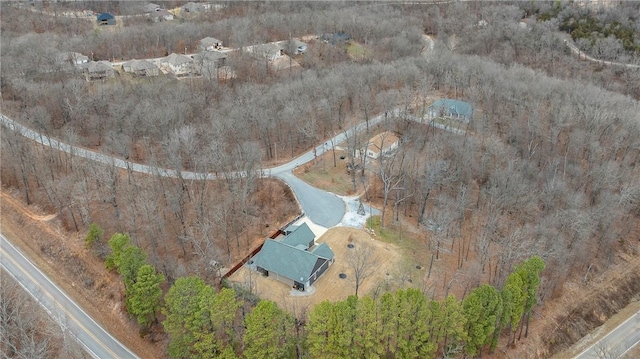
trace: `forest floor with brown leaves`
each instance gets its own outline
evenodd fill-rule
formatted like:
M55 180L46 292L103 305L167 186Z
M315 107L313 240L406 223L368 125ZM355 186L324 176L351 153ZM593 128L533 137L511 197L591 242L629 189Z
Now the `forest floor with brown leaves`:
M164 343L145 340L138 335L138 326L135 320L131 320L123 309L121 295L123 288L120 280L116 275L107 272L102 261L85 248L82 236L78 233L66 232L56 218L56 214L42 214L40 209L34 206L27 206L11 192L2 187L0 203L1 214L0 221L2 233L17 247L42 271L111 334L142 358L164 358Z

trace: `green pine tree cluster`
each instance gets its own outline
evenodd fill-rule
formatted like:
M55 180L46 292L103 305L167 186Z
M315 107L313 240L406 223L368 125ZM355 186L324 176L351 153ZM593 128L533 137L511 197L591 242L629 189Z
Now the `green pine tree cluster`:
M508 344L514 343L518 332L528 334L528 325L540 282L540 274L545 265L541 257L533 256L515 267L500 290L485 284L473 290L461 301L451 295L442 300L431 300L420 290L413 288L388 292L377 298L352 296L342 301L320 303L311 310L307 323L301 323L271 301L261 300L251 311L250 304L243 301L233 289L224 288L218 291L197 277L178 278L165 296L162 311L165 317L162 325L169 338L168 354L173 358L297 358L301 356L311 358L434 358L439 354L449 357L462 354L473 357L495 349L502 334L506 335ZM162 295L160 283L165 279L146 263L146 257L141 249L131 244L128 235L116 233L112 236L109 245L112 251L106 261L107 268L114 269L122 276L126 290L126 308L143 327L149 326L156 318Z
M494 350L502 332L507 330L509 341L513 340L513 329L528 320L532 309L536 302L537 289L540 283L539 274L545 266L540 257L532 257L515 268L501 291L488 285L479 286L461 301L452 296L440 301L430 300L418 289L399 290L394 293L386 293L376 300L370 297L359 298L354 296L338 303L324 302L312 309L307 329L306 345L310 358L435 358L439 352L447 357L463 353L473 358L486 349Z
M140 326L147 329L153 322L157 320L157 316L160 306L160 301L162 297L162 290L160 285L164 280L164 276L156 272L155 268L146 262L146 254L138 247L131 244L130 238L127 234L115 233L108 242L112 252L106 259L105 266L110 270L115 269L122 278L125 286L125 303L127 311L136 318Z

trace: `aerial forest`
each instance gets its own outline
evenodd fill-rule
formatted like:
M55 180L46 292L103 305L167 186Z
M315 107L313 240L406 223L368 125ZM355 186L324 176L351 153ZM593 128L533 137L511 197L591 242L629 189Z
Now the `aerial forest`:
M640 3L623 2L611 7L589 8L568 1L403 3L387 2L217 2L220 7L185 20L154 22L136 16L135 2L121 1L34 2L34 11L3 2L0 28L2 114L48 138L147 166L158 172L150 175L83 158L37 143L6 127L1 128L0 182L24 203L57 212L64 231L81 235L86 254L104 266L104 275L117 280L123 291L119 301L143 338L164 345L163 353L172 358L467 358L510 352L536 330L540 336L554 334L544 316L550 306L567 301L568 284L586 286L621 263L638 261L640 232L640 69L581 60L565 43L566 39L594 58L640 66ZM371 184L362 200L383 210L379 224L419 238L425 266L434 261L452 263L447 273L428 273L435 285L410 285L372 293L363 293L295 312L222 280L223 268L233 267L263 238L301 213L293 192L281 181L261 175L262 171L295 157L364 122L366 134L348 137L349 147L362 147L367 138L386 130L398 135L401 145L379 171L366 174ZM191 79L118 77L89 82L69 64L56 61L57 54L69 50L112 62L198 52L198 40L213 35L230 48L335 32L350 34L350 44L334 45L313 37L305 54L298 56L299 68L276 71L243 52L229 52L225 63L236 75L224 80L203 76ZM433 98L451 98L474 104L474 116L461 133L451 133L414 120L424 117ZM126 20L115 32L97 28L85 20L61 15L68 10L112 11ZM100 281L90 271L69 272L77 282L98 293ZM539 350L544 358L572 343L566 337ZM216 180L183 177L185 171L216 174ZM168 9L184 4L180 1L159 2ZM175 170L175 177L161 176L165 169ZM367 126L376 115L385 120Z

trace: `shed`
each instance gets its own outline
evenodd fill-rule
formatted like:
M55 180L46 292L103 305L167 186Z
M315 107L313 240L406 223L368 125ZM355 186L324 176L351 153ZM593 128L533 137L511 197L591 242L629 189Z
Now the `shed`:
M471 104L462 101L450 99L439 99L428 107L426 117L431 120L437 118L447 118L459 120L464 122L468 122L472 119L473 113L473 108Z
M101 13L97 15L97 24L102 26L105 25L116 25L116 21L115 16L109 13Z

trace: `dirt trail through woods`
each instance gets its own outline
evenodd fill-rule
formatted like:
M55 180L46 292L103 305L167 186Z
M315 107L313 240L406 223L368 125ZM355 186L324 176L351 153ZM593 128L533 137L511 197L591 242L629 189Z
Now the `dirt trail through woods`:
M57 214L42 215L38 215L34 213L30 210L21 202L15 199L11 196L4 192L0 192L0 197L2 201L9 202L12 207L19 210L26 216L34 220L39 221L49 221L55 218Z

